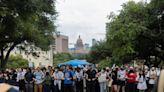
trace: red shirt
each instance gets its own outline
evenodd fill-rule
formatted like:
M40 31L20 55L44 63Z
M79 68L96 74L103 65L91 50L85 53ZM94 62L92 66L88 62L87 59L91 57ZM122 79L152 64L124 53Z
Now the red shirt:
M126 81L131 83L132 82L136 82L136 77L138 76L134 73L129 73L131 74L127 74L128 80Z

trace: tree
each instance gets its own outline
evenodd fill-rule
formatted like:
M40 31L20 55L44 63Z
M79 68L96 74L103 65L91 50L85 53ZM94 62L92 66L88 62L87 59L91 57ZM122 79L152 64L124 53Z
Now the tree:
M107 39L107 43L111 45L110 46L112 50L112 57L116 59L118 58L121 59L125 57L127 55L131 55L135 54L135 50L134 49L135 45L134 45L136 37L139 33L145 31L146 29L146 27L145 27L147 23L146 24L147 20L145 17L147 17L147 12L145 8L145 4L142 2L136 3L133 1L131 1L123 5L123 9L121 10L119 15L114 15L116 16L109 17L110 22L108 23L107 24L107 36L106 34Z
M53 65L57 66L56 65L58 64L63 63L65 62L73 59L73 57L70 53L66 52L62 52L64 53L60 53L54 54L53 58L54 56L53 61Z
M24 59L23 58L21 55L15 55L17 56L11 55L10 56L6 66L8 68L13 68L24 67L28 67L28 60Z
M111 57L112 55L112 51L110 47L108 46L110 45L107 45L106 41L101 41L99 42L98 42L94 45L92 47L89 53L88 60L89 61L91 61L93 63L97 63L101 60L106 59L106 57Z
M136 47L135 48L138 54L138 58L139 57L146 59L148 61L145 63L149 64L152 64L156 66L158 66L162 61L163 59L164 61L163 55L164 57L164 33L163 35L164 31L163 29L164 27L164 16L163 12L164 8L163 6L164 2L160 0L152 0L147 6L147 10L148 10L147 14L149 15L147 22L147 30L143 32L138 35L136 41L136 45L135 43ZM151 57L152 56L156 57L155 58L152 62Z
M53 37L53 33L55 32L55 26L53 21L54 21L57 15L56 11L55 10L55 1L53 0L0 0L0 52L1 50L0 59L0 68L4 68L6 64L9 57L10 53L14 48L20 44L24 44L25 48L27 44L29 44L40 48L44 50L48 50L48 46L49 46Z
M110 14L109 19L110 20L107 24L107 33L106 38L107 36L107 43L111 45L110 46L112 50L112 58L118 61L118 60L123 61L123 63L128 61L128 62L133 59L144 59L147 61L146 63L157 65L164 60L163 55L164 57L164 32L163 27L164 29L164 23L163 18L164 20L164 15L163 10L164 12L164 8L163 6L164 2L160 0L152 0L150 3L140 2L137 3L133 1L131 1L125 4L123 4L123 9L121 10L119 15ZM152 61L150 57L153 57L151 56L155 56L155 61Z
M98 64L100 68L111 67L112 67L113 63L110 58L109 60L105 59L103 59L105 60L100 60Z

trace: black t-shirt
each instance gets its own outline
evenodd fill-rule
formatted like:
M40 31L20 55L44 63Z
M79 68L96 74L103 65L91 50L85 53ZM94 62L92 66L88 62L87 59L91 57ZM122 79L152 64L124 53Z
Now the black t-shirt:
M26 73L25 76L26 81L29 83L32 81L33 81L34 76L33 73Z
M116 75L112 75L113 82L114 81L118 80L117 79L117 76Z
M117 84L117 71L112 71L111 76L113 80L113 83L111 84Z
M17 79L17 74L15 72L12 77L12 79L16 81Z
M89 70L86 72L88 76L88 79L91 79L96 78L96 73L98 73L94 70Z

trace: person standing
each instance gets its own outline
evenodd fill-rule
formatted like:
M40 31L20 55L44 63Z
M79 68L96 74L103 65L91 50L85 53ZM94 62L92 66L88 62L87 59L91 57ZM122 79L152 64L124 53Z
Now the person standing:
M43 85L43 92L51 92L51 90L52 78L50 74L48 73L50 72L46 72L46 74L44 78Z
M118 82L118 87L117 92L120 92L121 89L121 92L125 92L125 84L126 72L122 66L118 72L117 76Z
M107 79L107 92L111 92L112 82L113 81L111 77L111 71L109 67L106 67Z
M148 68L147 66L144 70L145 70L144 74L145 73L147 88L148 86L148 88L144 91L149 92L149 88L150 86L149 85L150 73L149 75L150 72Z
M130 66L130 69L126 76L127 76L127 78L126 91L124 92L136 92L136 79L137 75L135 73L132 66L131 68Z
M117 83L118 85L117 76L117 70L115 69L113 69L111 73L112 83L112 90L111 88L112 92L117 92Z
M73 86L72 88L73 80L73 74L72 69L71 71L69 64L68 66L67 64L66 69L64 72L64 92L73 92Z
M53 73L54 83L54 91L57 92L61 92L61 88L62 84L61 86L62 82L63 78L64 80L64 75L62 71L58 68L56 68L54 74Z
M47 72L49 72L50 76L53 77L54 70L52 66L48 66ZM52 80L51 83L51 88L50 88L52 92L54 92L54 80Z
M87 81L87 92L95 92L96 82L96 78L97 80L96 75L97 74L95 70L95 69L92 68L92 64L91 66L90 64L89 69L86 73L87 75L86 79Z
M98 79L100 87L100 92L107 92L107 74L105 70L106 69L102 69L100 73L98 75Z
M149 92L152 92L150 91L154 90L157 79L157 72L155 71L155 67L151 67L153 68L150 70L149 77L150 75L149 84Z
M107 85L107 92L111 92L112 88L112 83L113 81L110 75L112 74L108 74Z
M96 72L96 78L95 82L96 80L95 89L96 92L100 92L100 86L98 80L98 75L97 75L100 70L101 72L101 69L99 69L99 65L97 64L94 65L94 69Z
M26 88L25 92L35 92L33 90L34 86L33 82L34 84L34 76L32 72L31 73L31 68L27 68L27 73L26 71L24 82L25 80L25 88Z
M140 71L139 76L138 74L136 81L137 79L138 85L137 83L137 88L139 91L140 92L145 92L145 91L147 88L146 79L146 75L145 77L144 71Z
M76 88L76 92L83 92L83 71L81 70L81 66L78 66L76 70L74 76L75 74L75 80Z
M19 68L17 74L17 80L19 87L20 92L25 92L25 85L23 84L25 84L24 80L25 74L21 68Z
M87 73L87 69L84 69L83 67L83 92L86 92L87 84L86 86L87 81L86 83Z
M45 75L44 74L39 67L38 67L34 73L35 79L35 80L34 84L35 82L34 87L34 92L42 92L43 90L42 91L43 88L42 83Z
M58 73L58 84L59 92L62 92L62 83L64 79L64 73L63 73L61 68L59 68Z

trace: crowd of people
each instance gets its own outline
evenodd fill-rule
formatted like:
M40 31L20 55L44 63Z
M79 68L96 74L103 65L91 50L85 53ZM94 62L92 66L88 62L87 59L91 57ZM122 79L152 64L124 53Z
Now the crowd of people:
M7 83L11 85L13 85L13 87L17 89L21 92L155 92L156 84L162 68L153 67L147 68L149 67L139 68L141 67L123 66L115 66L111 68L108 67L100 69L97 65L85 65L83 66L79 65L75 67L73 67L70 65L67 65L59 67L54 67L54 68L50 66L46 68L44 67L37 67L36 69L32 68L28 68L8 69L0 71L0 83Z

